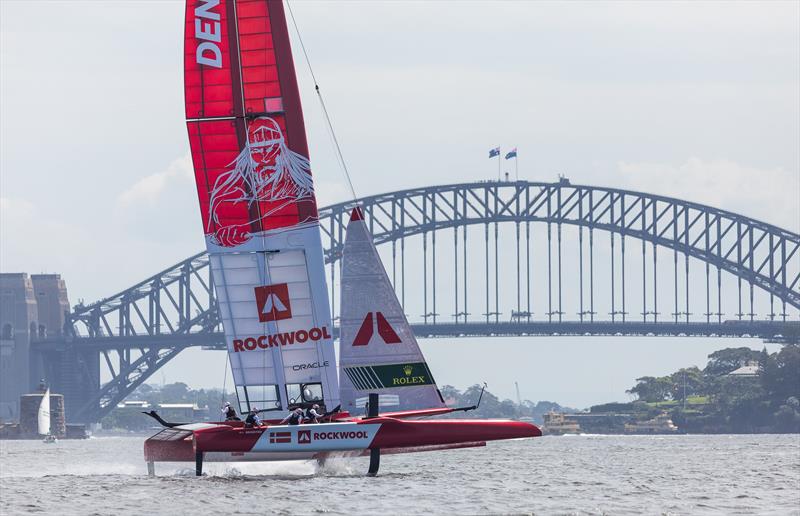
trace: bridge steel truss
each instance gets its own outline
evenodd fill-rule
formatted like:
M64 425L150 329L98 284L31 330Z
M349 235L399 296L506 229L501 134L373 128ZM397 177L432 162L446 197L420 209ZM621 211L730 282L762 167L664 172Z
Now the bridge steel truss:
M800 235L775 226L708 206L667 197L610 188L576 185L564 180L554 183L520 181L467 183L404 190L333 205L319 210L326 261L329 265L332 309L336 312L335 282L350 210L357 203L362 206L376 244L391 244L391 265L389 273L405 307L405 244L407 238L422 235L424 308L421 324L414 325L419 335L444 336L475 335L615 335L747 335L781 339L797 328L786 308L800 309ZM48 350L97 350L112 377L70 417L77 421L97 421L183 348L199 345L222 349L223 345L208 257L203 251L115 295L89 305L77 305L71 315L66 339L35 343L46 363ZM498 268L498 224L514 223L516 248L516 291L510 321L500 321ZM547 224L547 321L531 320L531 223ZM578 227L579 294L578 321L565 321L562 286L562 225ZM485 276L484 314L478 319L469 320L467 226L483 226L485 260L471 266L484 265ZM437 234L451 228L454 239L447 244L452 253L455 281L453 321L441 321L437 312L436 268ZM609 234L611 254L610 281L611 309L607 318L597 315L595 297L597 269L594 262L595 230ZM638 241L642 279L640 318L629 317L625 283L626 241L632 237ZM659 247L672 253L673 273L671 317L659 319L659 303L657 267ZM690 320L689 257L705 263L705 321ZM738 312L734 321L722 321L722 271L735 276ZM754 290L767 292L770 308L765 320L755 320ZM494 271L489 271L490 254L494 254ZM99 386L99 377L86 380ZM685 294L679 296L679 282Z

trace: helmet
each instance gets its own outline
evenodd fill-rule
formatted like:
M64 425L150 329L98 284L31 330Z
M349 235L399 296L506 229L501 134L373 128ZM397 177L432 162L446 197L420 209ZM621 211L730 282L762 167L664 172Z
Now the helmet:
M231 403L229 402L225 402L224 406L227 407L231 405Z
M321 407L317 404L314 404L312 407L312 409L318 409Z

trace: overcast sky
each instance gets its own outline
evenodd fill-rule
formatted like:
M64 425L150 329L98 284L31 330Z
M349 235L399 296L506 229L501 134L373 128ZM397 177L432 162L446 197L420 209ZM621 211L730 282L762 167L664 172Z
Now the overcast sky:
M409 187L495 178L497 162L486 159L489 147L519 147L520 178L551 181L561 172L577 183L622 187L698 201L800 232L800 2L588 2L297 2L292 2L359 196ZM182 78L182 2L53 2L4 0L0 7L0 271L61 272L68 282L72 304L82 297L88 303L116 292L204 248L183 117ZM294 45L319 204L346 200L346 188L336 163L306 67ZM643 359L614 372L632 377L654 365ZM529 359L557 363L574 350ZM170 380L179 380L181 359L170 370ZM587 395L563 400L578 404L594 399ZM670 357L695 360L697 356L675 351Z

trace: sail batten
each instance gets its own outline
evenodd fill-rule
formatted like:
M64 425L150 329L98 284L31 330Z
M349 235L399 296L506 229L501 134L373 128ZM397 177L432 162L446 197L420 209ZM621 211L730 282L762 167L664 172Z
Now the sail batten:
M220 314L241 409L286 409L290 405L322 400L331 407L338 403L339 391L315 195L302 112L283 7L281 0L188 0L186 9L185 56L186 118L201 215Z

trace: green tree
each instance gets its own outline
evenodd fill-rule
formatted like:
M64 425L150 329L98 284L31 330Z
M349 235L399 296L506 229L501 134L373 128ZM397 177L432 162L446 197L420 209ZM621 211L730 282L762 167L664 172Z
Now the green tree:
M770 397L774 401L782 403L791 397L800 398L800 347L793 345L786 345L777 353L770 355L760 376L762 385Z
M683 368L671 375L670 380L672 384L671 392L671 396L673 400L683 401L685 391L686 396L701 395L706 393L706 382L702 372L698 367L694 366L689 368Z
M182 382L177 382L170 384L164 385L160 390L162 401L168 403L189 402L193 401L188 385Z
M450 385L445 385L440 388L440 392L445 402L452 406L460 406L461 402L462 393L456 388ZM455 402L449 401L450 400L455 400Z
M744 347L738 348L728 348L714 352L708 356L709 360L704 372L707 376L719 376L727 374L745 365L751 361L758 362L761 357L761 352Z
M632 388L626 392L637 396L639 400L650 402L657 402L666 400L671 395L673 388L673 383L670 377L657 377L648 376L635 379L637 384Z

